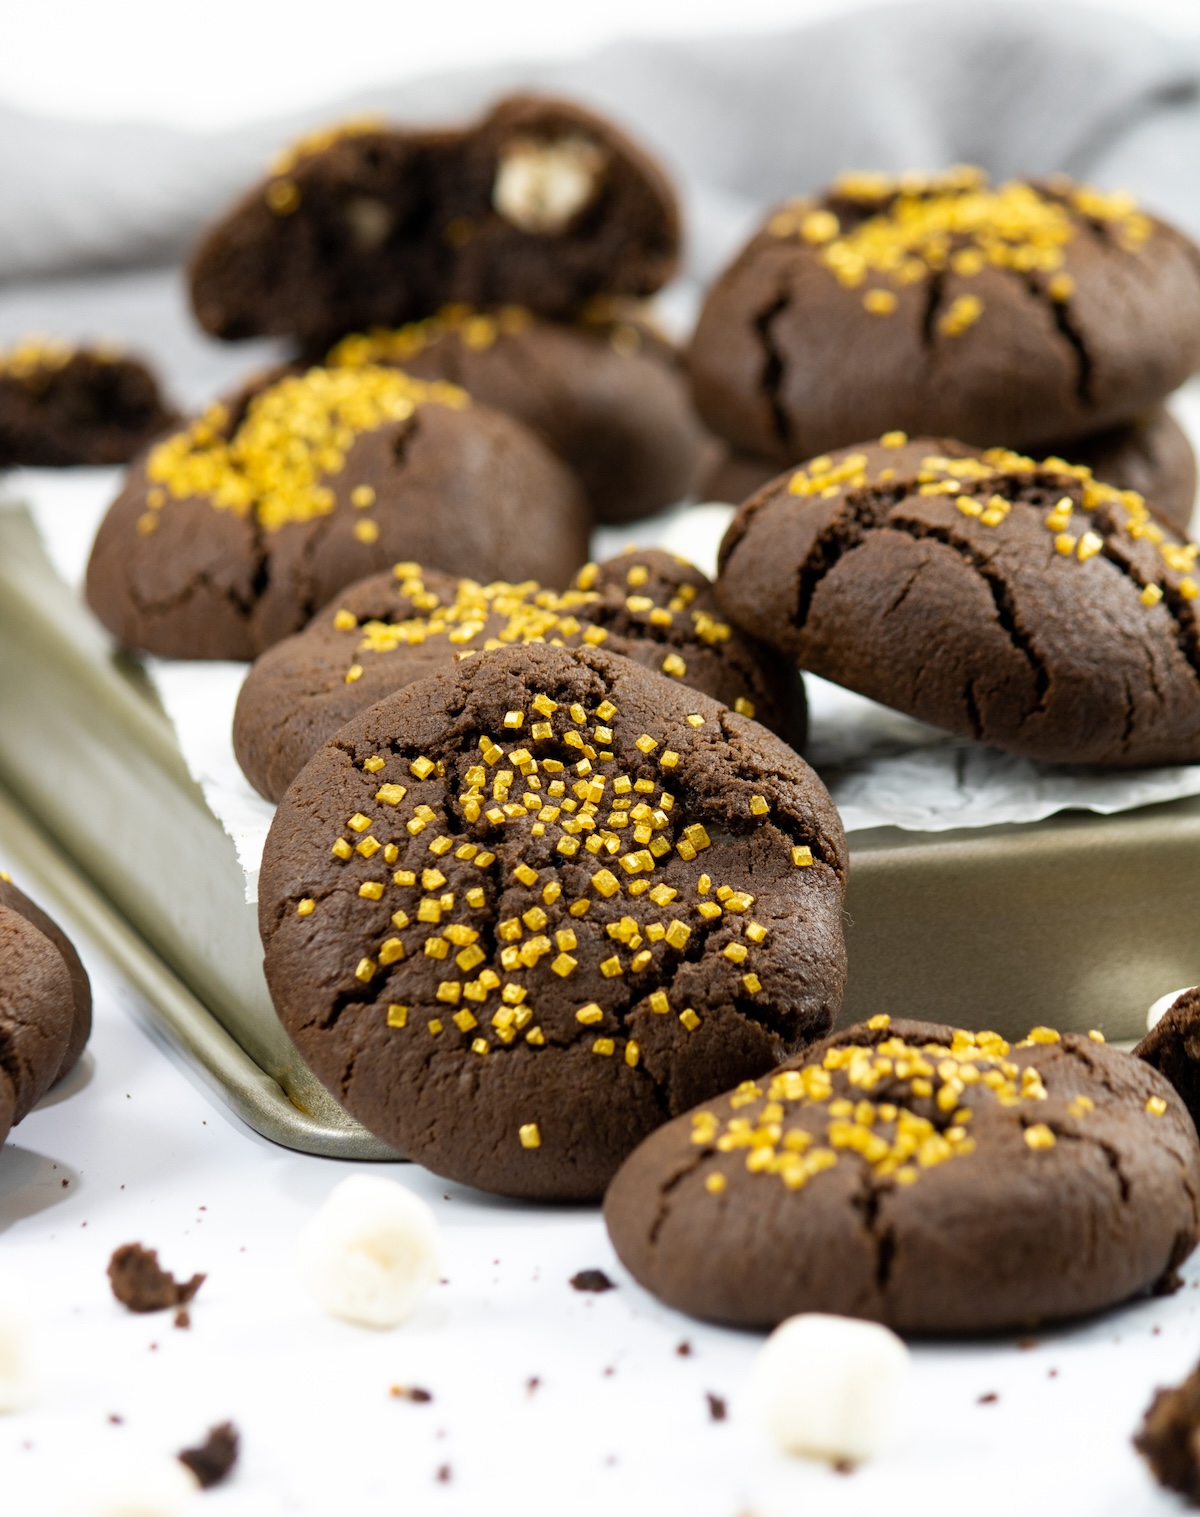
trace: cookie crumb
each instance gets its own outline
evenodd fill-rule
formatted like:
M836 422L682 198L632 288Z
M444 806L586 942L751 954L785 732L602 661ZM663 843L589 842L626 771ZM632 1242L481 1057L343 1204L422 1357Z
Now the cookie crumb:
M444 1464L437 1469L436 1476L437 1481L443 1483L449 1483L452 1477L452 1472L450 1464Z
M692 1355L693 1351L691 1344L688 1340L681 1340L675 1350L676 1355L680 1357L687 1357Z
M727 1403L724 1398L710 1392L705 1392L710 1418L714 1422L721 1422L727 1420Z
M569 1282L572 1288L579 1292L601 1293L616 1288L615 1283L600 1269L586 1269L578 1272L572 1277Z
M843 1458L832 1460L830 1467L833 1472L840 1475L845 1476L853 1475L856 1471L857 1467L854 1462Z
M138 1243L130 1243L119 1247L113 1252L107 1270L114 1296L131 1311L142 1313L154 1312L184 1305L193 1299L206 1278L204 1273L195 1274L189 1281L181 1283L159 1266L157 1252Z
M526 1382L526 1388L527 1394L531 1395L539 1388L541 1381L539 1376L530 1376Z
M185 1449L178 1454L178 1459L195 1477L202 1489L209 1489L225 1479L236 1463L239 1451L239 1435L233 1423L227 1421L209 1429L204 1443L198 1447Z
M176 1312L173 1320L173 1324L176 1329L186 1330L191 1328L191 1321L190 1314L186 1308L180 1307Z
M1183 1494L1192 1505L1200 1502L1200 1461L1196 1435L1200 1425L1200 1366L1178 1386L1158 1389L1145 1415L1142 1427L1133 1439L1135 1448L1144 1456L1159 1484Z
M124 1418L118 1414L109 1414L107 1418L108 1423L115 1426L120 1426L124 1424Z
M977 1404L982 1405L996 1404L999 1400L999 1395L995 1392L988 1392L977 1397Z
M414 1403L422 1404L431 1402L434 1398L431 1392L423 1388L416 1386L407 1387L399 1385L392 1385L389 1389L389 1394L392 1398L407 1400Z

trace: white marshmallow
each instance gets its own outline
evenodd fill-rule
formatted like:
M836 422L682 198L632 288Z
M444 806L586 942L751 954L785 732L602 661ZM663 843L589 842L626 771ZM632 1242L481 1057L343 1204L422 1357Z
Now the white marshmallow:
M876 1323L823 1314L803 1314L788 1319L773 1332L760 1351L751 1370L748 1389L751 1415L770 1439L784 1451L858 1463L874 1456L886 1445L896 1424L910 1365L909 1349L892 1331Z
M1153 1029L1173 1003L1188 989L1193 987L1184 987L1161 996L1152 1003L1148 1011L1146 1024L1148 1031Z
M193 1476L177 1459L158 1456L92 1476L70 1496L62 1510L63 1517L188 1517L198 1506L199 1487Z
M598 146L580 135L570 135L551 142L523 137L511 140L503 149L493 189L493 205L499 214L521 230L534 235L558 234L592 200L606 157Z
M394 1327L408 1317L438 1272L440 1251L437 1223L429 1206L415 1194L393 1181L378 1176L354 1175L339 1183L303 1229L298 1240L297 1262L303 1282L320 1305L330 1314L368 1326Z
M32 1405L36 1398L36 1384L30 1304L26 1293L17 1282L5 1278L0 1285L0 1414L20 1411Z

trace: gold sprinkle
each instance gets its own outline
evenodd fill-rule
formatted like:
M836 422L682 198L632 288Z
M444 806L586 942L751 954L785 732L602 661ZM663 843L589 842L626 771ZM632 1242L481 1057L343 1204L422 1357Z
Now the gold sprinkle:
M1158 1117L1165 1115L1168 1109L1167 1101L1161 1096L1154 1095L1148 1098L1145 1104L1145 1109L1148 1114Z
M336 630L345 631L356 629L358 625L357 617L347 609L340 609L334 614L333 623Z
M374 976L377 966L374 960L364 956L359 962L355 971L355 976L361 983L368 983Z
M542 1142L539 1126L535 1123L529 1123L520 1126L518 1130L519 1142L524 1149L536 1149L540 1147Z
M384 783L376 793L375 799L392 806L398 805L407 793L406 787L392 783Z
M381 900L384 890L383 884L377 881L365 881L360 885L358 894L362 899Z
M388 1005L387 1012L387 1026L395 1028L404 1028L407 1024L409 1009L407 1005L393 1003Z
M810 867L815 861L810 847L801 845L791 847L791 861L794 867Z
M357 663L350 666L344 678L344 682L349 683L355 682L362 677L364 670L362 665Z
M365 519L354 522L353 534L357 540L367 545L373 544L378 540L380 533L379 525L372 520Z
M1054 1147L1056 1143L1056 1136L1049 1126L1039 1123L1025 1128L1023 1136L1025 1142L1029 1148L1036 1151Z
M623 974L623 968L618 956L614 955L600 963L600 972L607 978L612 978Z
M687 1008L680 1014L679 1019L687 1031L692 1032L700 1025L700 1018L692 1008Z
M306 917L312 914L315 909L315 900L312 898L302 898L297 905L297 914L302 917Z
M686 663L677 653L671 653L664 660L662 666L662 672L670 676L681 678L686 675Z
M704 1183L706 1190L713 1195L718 1195L726 1189L727 1182L725 1176L717 1171L707 1176Z
M896 430L887 432L881 436L880 441L882 446L893 449L905 446L908 440L907 434L903 431Z
M1160 585L1153 583L1148 583L1140 593L1139 599L1144 606L1152 607L1158 604L1163 598L1163 591Z
M898 303L896 295L891 291L880 288L874 288L865 293L863 299L863 306L868 313L876 315L889 315L895 311Z
M611 1057L615 1051L615 1043L612 1038L602 1037L594 1040L592 1047L593 1054L607 1057Z
M602 1021L604 1013L599 1005L593 1001L576 1011L576 1020L583 1025L595 1025Z
M331 851L334 855L344 861L350 859L353 855L353 850L350 844L344 838L338 838L332 846Z
M1091 1029L1087 1035L1089 1039L1097 1043L1103 1044L1106 1040L1104 1034L1100 1031L1096 1029Z
M751 814L755 816L761 816L769 813L770 806L767 800L761 795L752 795L750 800L749 807Z

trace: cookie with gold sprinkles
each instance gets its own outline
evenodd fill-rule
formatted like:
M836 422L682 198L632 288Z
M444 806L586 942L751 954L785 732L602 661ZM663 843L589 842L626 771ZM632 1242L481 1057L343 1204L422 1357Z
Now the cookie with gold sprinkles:
M126 645L171 657L249 659L302 626L343 586L410 558L455 575L564 583L586 558L588 515L575 478L539 439L511 417L473 403L462 388L440 381L421 381L391 367L367 366L269 374L228 403L219 403L151 448L131 473L98 531L87 573L87 601L108 629Z
M490 313L459 305L423 321L342 338L325 360L332 366L367 363L396 364L417 377L447 380L462 386L478 401L515 416L539 435L576 472L597 522L621 522L653 515L685 497L695 486L707 439L691 404L690 391L675 350L633 312L600 312L591 320L568 324L543 321L522 307L510 306Z
M737 449L788 463L894 428L959 438L966 442L1047 451L1069 439L1128 422L1157 405L1200 365L1200 252L1191 241L1120 194L1107 194L1062 177L992 186L978 168L962 167L930 176L849 173L822 194L777 208L711 289L697 324L690 356L696 402L704 421Z
M323 1083L373 1132L437 1173L499 1193L545 1199L596 1200L632 1146L665 1119L741 1079L754 1078L830 1027L845 981L842 905L847 860L843 831L827 792L805 762L761 726L691 689L600 648L530 645L482 652L375 704L318 751L281 803L268 836L260 881L260 920L268 984L282 1023Z
M1052 458L1039 462L999 448L982 452L955 442L891 433L876 442L819 458L777 480L742 505L722 543L717 594L728 619L814 673L954 733L1036 760L1067 764L1129 766L1200 762L1200 550L1155 516L1138 494L1098 483L1087 468Z
M176 419L159 391L158 382L146 363L105 346L75 347L57 338L31 337L0 353L0 468L125 464Z
M71 945L55 924L13 885L8 875L0 872L0 1052L0 1139L31 1110L51 1086L74 1065L89 1033L91 1004L87 978Z
M1049 453L1088 467L1097 479L1120 490L1135 490L1177 530L1186 535L1195 504L1197 480L1196 459L1185 432L1166 408L1161 406L1142 419L1046 449ZM697 489L701 499L740 503L782 473L779 461L727 449L716 457ZM798 456L792 460L793 466L805 461Z
M624 1163L604 1201L608 1230L622 1262L641 1283L667 1303L701 1318L765 1328L797 1313L820 1312L877 1320L903 1333L967 1334L1018 1329L1092 1313L1169 1283L1200 1237L1200 1144L1186 1108L1167 1081L1141 1061L1105 1045L1101 1033L1065 1034L1040 1026L1012 1045L996 1034L880 1016L840 1032L762 1078L751 1080L659 1129Z
M645 296L659 289L676 269L681 231L676 197L661 167L612 123L572 103L533 96L514 96L499 101L482 119L456 131L395 128L381 118L363 118L323 128L282 151L267 175L205 233L194 255L190 271L193 308L202 327L223 339L272 334L329 342L348 332L418 320L454 301L480 306L521 305L552 319L572 319L599 295Z
M778 655L738 633L720 616L709 580L690 564L661 550L630 550L604 563L587 565L562 594L529 581L517 585L458 580L409 562L347 588L301 632L281 642L257 659L240 691L233 724L234 753L249 781L267 798L278 801L317 748L360 711L403 686L475 653L503 646L545 642L561 646L602 646L707 694L764 723L798 750L803 744L806 708L802 683L796 671Z

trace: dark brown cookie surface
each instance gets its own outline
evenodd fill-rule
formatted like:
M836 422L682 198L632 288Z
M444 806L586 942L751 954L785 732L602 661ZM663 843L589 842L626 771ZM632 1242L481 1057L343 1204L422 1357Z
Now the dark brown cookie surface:
M328 354L329 364L395 363L417 377L446 380L460 385L481 403L512 415L532 429L569 465L580 480L596 521L621 522L653 515L683 498L694 487L704 447L704 433L691 405L689 389L671 350L632 320L570 325L541 321L519 306L485 314L462 306L406 327L347 336Z
M1040 464L1000 449L981 453L953 442L897 435L823 458L772 483L743 505L723 541L717 595L730 620L819 675L955 733L1034 759L1071 764L1136 765L1192 763L1200 757L1200 581L1196 549L1155 518L1138 495L1096 483L1086 469L1052 459Z
M458 387L415 380L393 368L368 367L272 376L230 405L219 405L151 449L135 469L100 527L88 567L87 598L95 613L123 644L174 657L249 659L305 624L342 586L414 556L434 567L478 578L564 582L586 557L587 515L578 487L565 466L516 420L473 403Z
M1046 452L1056 439L1083 436L1134 418L1162 402L1200 363L1200 254L1190 240L1121 197L1062 180L991 187L980 170L958 169L932 178L850 175L820 198L797 201L773 214L710 292L698 323L690 358L697 407L711 428L740 450L786 462L894 428Z
M1145 419L1065 443L1050 445L1045 452L1088 467L1096 479L1120 489L1136 491L1186 537L1195 502L1197 476L1195 455L1182 428L1165 408L1160 407ZM779 461L727 450L717 456L698 489L702 499L740 503L781 473ZM805 461L796 457L794 465Z
M566 593L544 590L533 581L520 585L457 580L410 563L351 586L301 632L269 649L252 667L239 694L233 725L234 750L245 775L262 795L277 802L317 748L366 706L470 653L512 643L549 642L565 646L602 646L703 692L762 722L799 750L804 738L805 706L802 682L786 661L736 632L721 618L709 580L692 566L660 550L632 550L605 563L587 565Z
M89 978L73 944L53 919L16 887L4 872L0 870L0 905L20 914L52 942L64 961L72 986L73 1016L71 1030L60 1064L54 1076L55 1081L63 1077L74 1067L89 1038L92 1024L92 998Z
M1133 1053L1161 1073L1177 1091L1195 1122L1200 1129L1200 986L1181 994L1136 1047Z
M317 132L280 156L267 180L253 189L204 236L191 266L192 300L199 323L216 336L287 335L330 341L350 331L420 319L452 301L481 306L518 304L555 319L570 319L598 295L650 295L672 275L678 258L679 222L674 193L659 167L612 124L571 103L522 95L502 100L478 124L456 131L403 130L372 119Z
M161 397L156 379L143 362L101 349L75 349L62 342L31 339L0 355L0 468L115 464L128 462L155 436L168 427L175 418Z
M1039 1028L1013 1047L997 1036L882 1016L837 1034L774 1071L659 1129L628 1159L608 1191L604 1214L618 1255L640 1282L668 1303L699 1317L764 1328L799 1312L816 1311L878 1320L904 1333L975 1333L1012 1329L1082 1315L1118 1303L1169 1278L1200 1237L1200 1147L1190 1117L1169 1084L1141 1061L1085 1037Z
M75 1014L74 987L65 961L53 942L22 914L0 903L0 1134L22 1119L53 1084L61 1068L71 1037Z
M533 646L484 652L377 703L321 748L280 805L266 843L259 893L267 979L281 1021L320 1078L370 1130L437 1172L500 1193L548 1199L595 1199L635 1142L664 1119L736 1079L759 1073L830 1025L846 975L841 914L846 857L842 826L824 788L801 759L758 724L604 649Z

